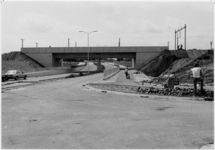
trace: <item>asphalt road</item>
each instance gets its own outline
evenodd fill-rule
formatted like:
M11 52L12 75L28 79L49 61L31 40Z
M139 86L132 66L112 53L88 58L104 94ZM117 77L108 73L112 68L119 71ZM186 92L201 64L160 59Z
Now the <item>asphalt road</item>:
M2 82L2 86L4 85L13 83L21 81L23 82L34 81L45 80L51 78L55 78L55 77L57 78L62 76L62 77L64 76L69 76L71 74L80 74L78 73L72 73L72 72L79 71L88 71L88 63L87 65L83 65L78 67L72 68L71 67L71 73L65 73L65 75L64 74L54 75L48 76L34 77L30 77L29 79L29 77L25 80L22 78L17 79L19 80L9 79L8 81L4 82ZM97 64L96 66L93 62L89 62L89 71L97 71ZM108 63L102 63L103 66L104 64L105 69L109 69L117 67Z
M206 144L213 142L214 137L214 106L212 102L185 100L181 98L177 98L171 99L162 97L158 98L145 98L135 97L128 95L122 95L92 91L85 88L83 85L91 81L95 81L102 78L103 73L61 80L54 82L49 82L15 90L12 90L2 93L2 149L8 148L13 149L21 148L22 149L62 149L66 148L71 149L77 149L82 148L86 149L91 148L109 149L126 148L132 149L136 148L147 149L163 149L198 148Z

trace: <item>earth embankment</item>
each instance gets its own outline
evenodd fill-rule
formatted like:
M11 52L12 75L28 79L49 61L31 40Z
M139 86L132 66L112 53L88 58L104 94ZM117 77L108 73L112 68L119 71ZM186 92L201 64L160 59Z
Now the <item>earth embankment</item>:
M213 84L214 80L214 60L213 51L207 51L207 52L203 54L196 58L190 58L190 62L189 62L183 66L183 65L175 70L176 71L170 70L169 69L170 74L171 72L173 73L179 78L182 83L186 82L187 83L192 83L192 78L189 78L188 74L189 74L191 68L193 68L195 64L199 64L199 65L202 69L204 77L204 83L209 84ZM172 68L176 68L174 64ZM179 64L180 66L180 63Z
M191 83L192 79L188 77L188 74L191 68L193 68L196 63L200 64L199 65L203 70L203 71L205 78L205 83L213 83L213 71L214 63L213 65L214 54L212 50L178 50L174 51L168 50L164 50L161 54L152 60L145 66L141 69L139 70L150 76L155 77L162 77L167 74L175 74L179 78L181 82Z
M42 65L33 59L21 52L12 52L8 53L2 54L2 73L4 73L9 70L20 70L24 72L30 72L46 70L46 68Z
M155 77L156 77L163 73L166 69L170 67L170 64L174 62L175 60L180 59L175 55L170 52L172 51L166 50L165 50L162 52L156 57L152 60L145 66L141 69L139 70L150 76Z

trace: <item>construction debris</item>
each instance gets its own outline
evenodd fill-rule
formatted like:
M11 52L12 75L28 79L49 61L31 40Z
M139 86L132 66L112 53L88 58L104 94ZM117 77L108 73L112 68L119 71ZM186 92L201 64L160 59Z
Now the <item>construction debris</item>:
M191 96L195 95L193 94L194 92L192 88L181 88L177 87L173 89L165 88L156 88L152 87L148 88L138 87L137 89L137 93L148 94L162 95L173 96ZM213 100L214 94L214 92L209 90L206 90L202 92L199 90L198 89L196 96L203 97L207 97L207 100Z

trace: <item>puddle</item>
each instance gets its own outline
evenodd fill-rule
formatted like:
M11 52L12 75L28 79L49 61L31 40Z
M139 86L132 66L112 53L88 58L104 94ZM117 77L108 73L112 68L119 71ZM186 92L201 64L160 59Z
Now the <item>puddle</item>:
M163 111L167 109L171 108L173 107L159 107L155 109L158 111Z
M34 122L38 120L36 119L27 120L30 122Z

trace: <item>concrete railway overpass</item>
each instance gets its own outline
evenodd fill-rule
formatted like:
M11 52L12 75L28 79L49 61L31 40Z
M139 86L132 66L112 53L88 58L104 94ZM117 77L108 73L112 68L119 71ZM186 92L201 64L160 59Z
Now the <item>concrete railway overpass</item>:
M160 54L163 50L168 49L168 47L166 46L147 46L139 47L141 46L137 47L89 47L89 58L93 58L98 60L99 68L98 66L99 70L101 65L101 60L104 58L132 58L132 67L138 69ZM37 48L28 47L24 48L21 48L21 52L25 53L27 55L40 63L46 67L57 67L61 66L61 61L64 59L82 58L86 58L87 60L88 54L88 47L43 47Z

